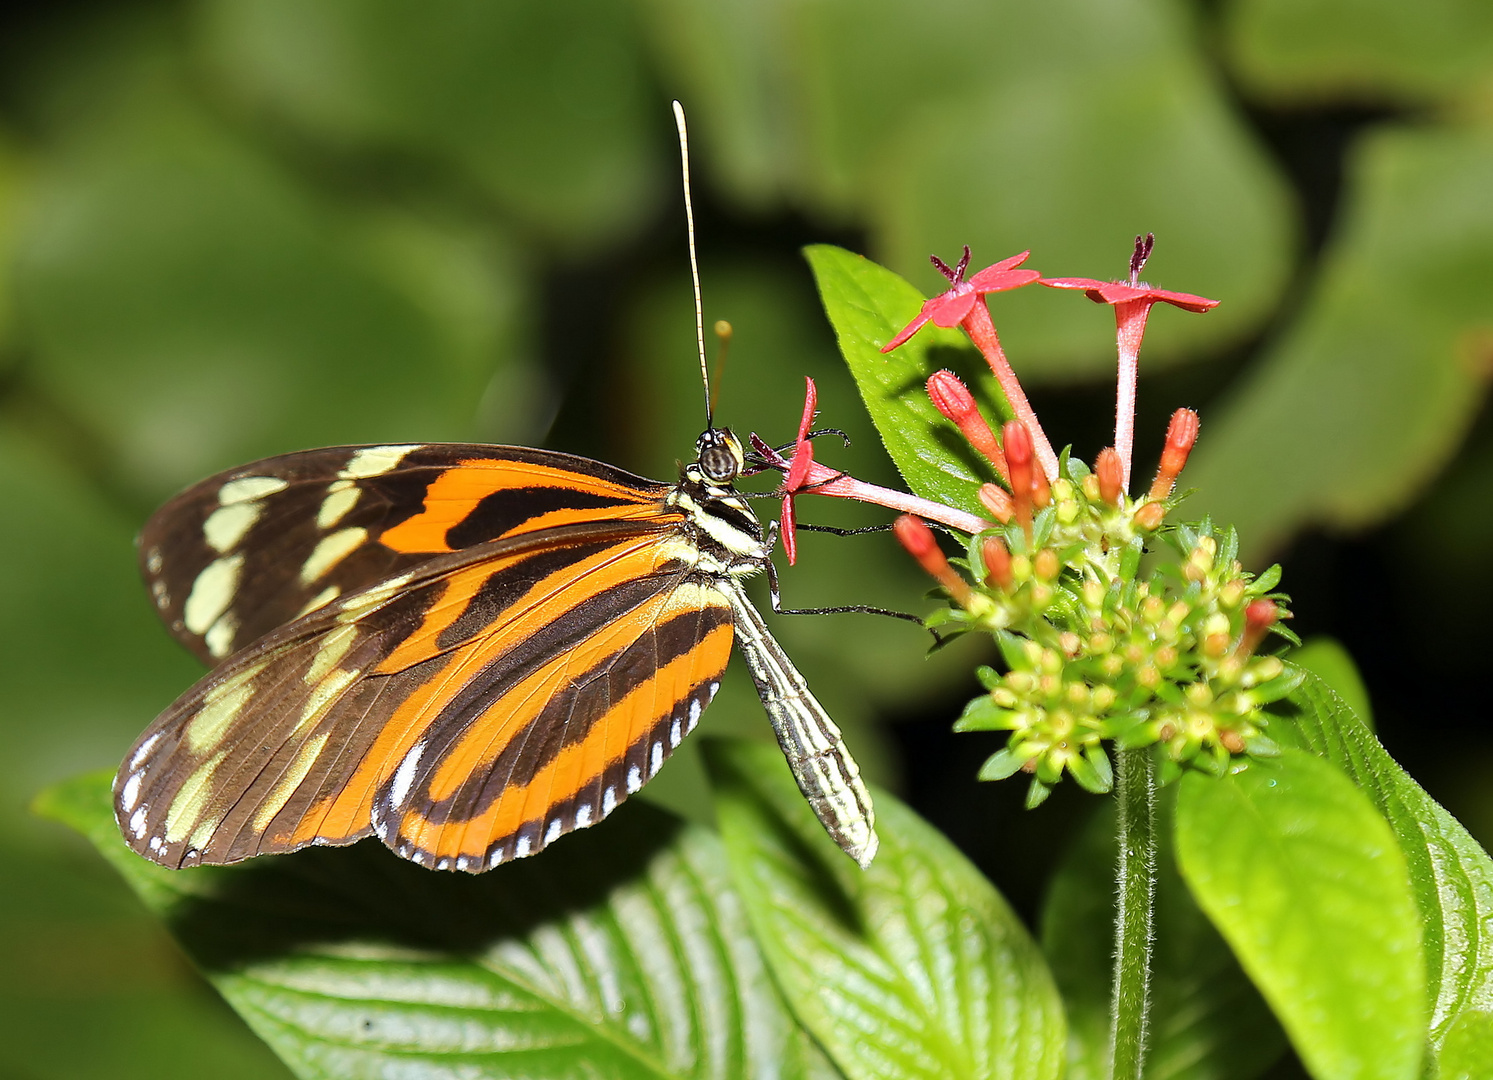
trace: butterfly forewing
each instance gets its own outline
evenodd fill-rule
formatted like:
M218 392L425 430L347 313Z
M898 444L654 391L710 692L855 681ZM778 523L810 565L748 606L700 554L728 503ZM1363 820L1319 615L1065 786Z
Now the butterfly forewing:
M231 658L165 713L134 747L116 783L116 809L128 840L143 854L169 866L225 862L314 843L348 843L376 829L390 846L423 863L476 870L537 850L560 835L601 819L656 771L714 693L732 643L728 600L692 569L691 550L666 529L611 525L545 530L434 558L415 571L334 601Z
M578 523L655 519L668 487L586 459L528 448L453 444L340 447L284 455L234 469L197 484L170 501L148 522L139 543L142 569L160 615L176 637L207 663L212 664L309 611L407 570L436 555L505 537Z

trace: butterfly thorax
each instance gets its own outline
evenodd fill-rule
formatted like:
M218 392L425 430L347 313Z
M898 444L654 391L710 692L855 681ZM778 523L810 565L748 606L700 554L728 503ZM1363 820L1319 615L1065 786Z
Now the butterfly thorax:
M686 515L685 533L698 552L696 567L708 574L743 578L762 572L770 556L755 514L732 485L745 463L744 451L738 438L728 429L709 428L696 442L697 459L681 469L680 481L666 497L666 505Z

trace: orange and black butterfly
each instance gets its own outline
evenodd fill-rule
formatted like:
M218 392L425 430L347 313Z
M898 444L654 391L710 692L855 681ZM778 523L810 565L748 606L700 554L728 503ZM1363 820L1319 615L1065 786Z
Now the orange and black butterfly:
M656 483L589 459L530 448L455 444L340 447L289 454L231 470L186 489L153 516L140 537L141 566L158 611L176 637L214 669L150 725L127 755L113 785L117 822L133 850L168 867L224 863L313 844L347 844L374 834L398 854L428 867L478 872L539 851L566 833L598 823L650 779L696 722L718 688L734 638L742 652L798 783L833 839L864 866L877 846L871 803L836 728L743 593L743 580L772 568L762 529L733 484L747 462L741 443L729 430L708 425L677 484Z

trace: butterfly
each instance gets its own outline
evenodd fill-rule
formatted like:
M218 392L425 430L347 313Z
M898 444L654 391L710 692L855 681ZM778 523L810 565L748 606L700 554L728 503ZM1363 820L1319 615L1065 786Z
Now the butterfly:
M124 838L137 853L169 867L224 863L313 844L347 844L373 834L401 856L428 867L478 872L538 851L571 831L598 823L653 776L715 695L735 638L802 791L836 843L865 866L877 847L872 805L838 731L743 591L743 580L769 568L768 548L756 518L733 484L747 462L741 443L727 428L709 428L675 485L653 482L586 458L531 448L456 444L340 447L287 454L221 473L178 494L149 520L139 540L142 569L159 613L176 638L215 668L167 709L133 744L114 782L115 813Z
M872 804L839 732L745 594L743 580L771 570L770 541L734 484L749 462L738 437L712 423L683 110L676 102L707 428L675 485L654 482L582 457L523 447L442 443L335 447L274 457L206 479L175 497L150 518L139 540L142 571L159 614L177 639L214 668L152 723L129 751L114 781L114 810L122 835L135 852L170 868L221 863L318 844L343 845L374 834L398 854L429 868L479 872L540 851L567 833L599 823L656 773L715 696L735 640L799 786L831 837L864 868L877 848Z

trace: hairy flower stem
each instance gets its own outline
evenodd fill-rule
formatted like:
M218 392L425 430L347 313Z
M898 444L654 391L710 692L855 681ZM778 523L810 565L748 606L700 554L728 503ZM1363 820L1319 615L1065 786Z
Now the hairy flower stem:
M1145 1059L1150 1007L1149 993L1154 927L1155 884L1157 871L1156 812L1156 765L1150 748L1117 751L1115 786L1118 804L1117 915L1112 1011L1112 1080L1140 1080Z

